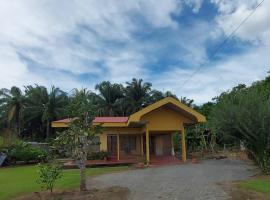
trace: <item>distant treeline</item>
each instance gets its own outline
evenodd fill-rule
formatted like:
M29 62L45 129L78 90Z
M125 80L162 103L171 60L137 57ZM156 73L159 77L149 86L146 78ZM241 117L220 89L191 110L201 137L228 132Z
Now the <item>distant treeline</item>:
M125 87L122 84L112 83L108 81L104 81L96 85L94 92L87 89L73 89L70 95L59 88L53 86L49 89L43 86L35 85L26 86L23 90L15 86L10 89L4 88L0 90L0 121L1 129L11 131L21 137L33 140L43 140L54 136L53 131L50 127L51 122L54 120L67 117L75 117L78 113L78 105L83 105L82 107L96 116L128 116L146 106L168 96L178 99L178 97L169 91L164 93L160 91L152 89L152 84L141 79L132 79L132 82L127 82ZM193 100L183 97L179 99L181 101L189 106L193 106Z

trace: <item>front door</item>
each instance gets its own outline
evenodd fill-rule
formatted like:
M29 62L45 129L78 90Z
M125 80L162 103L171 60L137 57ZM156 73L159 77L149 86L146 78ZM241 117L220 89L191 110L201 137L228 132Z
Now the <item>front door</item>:
M116 156L117 152L117 135L111 134L112 135L108 135L107 138L107 142L108 154L111 156Z
M150 136L149 146L149 150L150 152L149 153L151 154L155 154L155 148L156 144L155 146L156 142L155 144L156 137L154 136Z

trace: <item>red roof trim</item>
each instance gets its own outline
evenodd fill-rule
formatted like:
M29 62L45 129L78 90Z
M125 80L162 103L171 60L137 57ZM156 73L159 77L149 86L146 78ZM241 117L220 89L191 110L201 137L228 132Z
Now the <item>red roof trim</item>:
M93 121L93 123L127 123L129 118L130 117L95 117ZM55 123L69 123L71 122L73 118L67 118L65 119L58 120L56 121L52 121Z
M94 117L96 118L92 121L95 123L124 123L128 122L128 118L130 117Z

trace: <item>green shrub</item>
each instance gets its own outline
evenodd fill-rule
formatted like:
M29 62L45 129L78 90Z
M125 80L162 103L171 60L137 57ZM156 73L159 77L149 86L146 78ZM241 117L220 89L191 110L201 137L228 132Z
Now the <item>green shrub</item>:
M48 155L47 154L44 150L40 149L41 148L32 147L26 143L22 142L19 142L19 143L12 145L8 147L2 148L2 153L3 151L6 155L7 153L7 159L9 163L15 163L16 161L33 162L37 162L46 161Z
M0 149L3 147L4 143L4 138L0 136Z
M61 165L59 163L53 162L49 162L51 163L39 164L39 171L38 169L39 178L37 181L41 186L42 189L49 190L52 194L55 184L56 180L62 177L63 174Z
M107 151L101 151L97 152L93 152L89 154L88 153L87 159L90 160L103 160L108 158L108 154Z

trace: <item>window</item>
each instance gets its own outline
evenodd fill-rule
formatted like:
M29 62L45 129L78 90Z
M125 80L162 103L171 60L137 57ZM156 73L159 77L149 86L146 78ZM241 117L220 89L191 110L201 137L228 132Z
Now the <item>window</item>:
M92 152L96 152L100 151L100 139L97 135L96 137L94 137L92 141L93 141L93 144L89 145L89 151Z
M136 150L136 136L121 136L120 139L121 150L127 152L125 153L129 153L133 150Z

